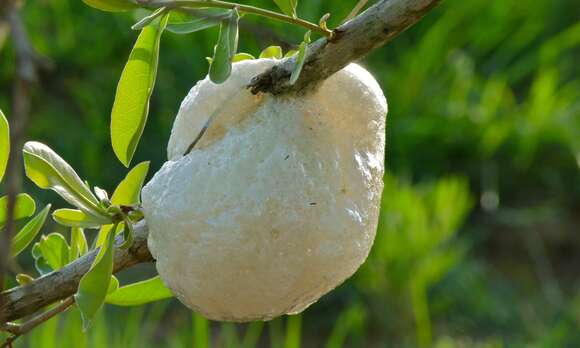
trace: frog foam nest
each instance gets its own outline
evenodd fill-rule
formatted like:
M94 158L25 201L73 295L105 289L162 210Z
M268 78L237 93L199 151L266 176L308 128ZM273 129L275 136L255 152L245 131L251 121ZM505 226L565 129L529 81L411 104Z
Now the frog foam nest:
M206 79L196 84L183 101L174 124L168 147L169 159L144 188L142 194L143 207L150 232L149 246L162 280L184 304L213 320L241 321L268 320L280 315L300 312L352 275L367 257L375 236L383 184L386 100L378 84L370 74L360 66L352 64L329 78L314 92L306 96L276 97L268 95L253 96L245 87L252 78L276 63L274 59L245 60L234 65L232 75L224 84L216 85ZM184 155L208 119L213 116L214 121L190 154Z

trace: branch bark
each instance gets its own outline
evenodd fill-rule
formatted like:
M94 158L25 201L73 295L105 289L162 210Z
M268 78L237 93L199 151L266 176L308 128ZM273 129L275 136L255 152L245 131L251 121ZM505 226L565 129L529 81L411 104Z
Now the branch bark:
M90 252L63 268L40 277L28 284L8 290L2 293L4 300L0 308L0 313L9 321L13 321L34 313L46 306L69 297L76 292L81 278L89 269L98 253L98 249ZM118 247L122 244L122 236L117 237L114 260L114 269L115 273L139 263L152 262L153 258L150 253L147 244L148 229L143 221L135 226L135 239L133 245L128 249L124 250Z
M336 33L331 41L322 38L310 45L305 65L298 81L292 87L287 84L295 63L293 58L282 61L270 70L256 77L249 86L253 93L271 93L277 95L285 93L301 93L315 86L350 63L363 57L375 49L384 45L415 23L437 4L441 0L381 0L360 15L336 29ZM1 295L4 299L0 305L0 317L12 321L34 313L46 306L69 297L76 292L81 277L87 272L99 250L95 250L85 255L62 269L43 276L24 286L5 291ZM147 226L141 222L135 229L136 237L133 246L127 250L123 250L118 247L122 240L117 240L114 262L114 273L139 263L154 261L147 247Z
M315 86L346 66L350 63L362 58L375 49L383 46L418 21L441 1L439 0L381 0L361 14L336 29L333 39L322 38L310 45L305 63L299 79L294 85L290 86L288 82L295 64L296 58L286 59L266 72L254 78L249 87L254 94L261 93L270 93L276 95L288 93L301 93Z
M22 324L7 323L4 327L0 327L3 330L12 334L5 342L0 348L8 347L12 347L13 342L19 337L26 334L36 327L42 324L53 317L65 311L69 308L74 304L74 297L69 297L57 305L46 311L36 316Z

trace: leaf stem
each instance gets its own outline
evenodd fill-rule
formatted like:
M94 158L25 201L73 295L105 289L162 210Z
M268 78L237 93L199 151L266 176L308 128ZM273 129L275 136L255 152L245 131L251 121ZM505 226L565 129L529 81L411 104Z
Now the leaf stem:
M279 21L301 26L307 29L318 33L326 37L330 37L334 34L332 30L322 28L316 24L299 18L295 18L284 14L248 5L241 4L218 0L155 0L151 1L143 0L136 0L140 5L148 7L157 8L163 7L172 8L217 8L232 9L236 8L241 13L253 14Z

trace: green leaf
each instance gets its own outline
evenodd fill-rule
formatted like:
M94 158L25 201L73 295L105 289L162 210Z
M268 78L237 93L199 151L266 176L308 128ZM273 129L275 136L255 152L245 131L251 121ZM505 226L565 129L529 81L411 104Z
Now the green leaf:
M53 270L57 270L68 264L70 249L64 237L58 233L52 233L46 236L42 236L39 242L35 243L33 250L33 255L36 259L41 257L48 266Z
M176 34L188 34L210 28L218 25L225 19L229 18L230 14L229 10L217 9L214 11L196 11L194 16L186 15L179 12L172 12L167 26L167 30Z
M225 82L231 73L231 67L234 56L237 51L239 28L239 15L238 10L234 9L230 11L230 16L221 23L218 42L214 49L214 54L210 65L209 76L212 82L219 84Z
M294 49L290 50L284 55L284 58L289 58L299 53L299 51Z
M105 300L111 279L113 267L114 246L115 234L110 232L107 237L107 241L101 247L97 256L88 272L81 278L77 292L74 296L79 309L80 309L83 321L83 329L86 331L89 327L95 314L101 307Z
M298 0L273 0L276 4L285 14L294 18L296 18L296 11Z
M26 175L40 188L53 190L69 203L84 211L85 213L103 218L108 218L105 211L99 208L99 201L92 193L87 185L81 180L77 174L69 164L65 162L62 158L46 145L36 142L27 142L24 146L23 151Z
M149 162L141 162L134 167L119 184L112 195L111 202L116 205L132 205L140 203L140 193L149 169Z
M16 280L19 285L25 285L33 281L35 279L31 276L26 274L20 273L16 275Z
M10 146L10 139L9 124L1 109L0 109L0 182L2 181L6 168L9 156Z
M23 218L32 216L34 213L36 208L34 200L27 194L23 193L16 196L16 200L13 217L14 220L19 220ZM4 196L0 198L0 228L4 225L7 219L7 212L8 196Z
M233 62L237 62L245 60L253 60L256 58L250 54L246 53L236 53L232 61Z
M111 138L114 151L119 160L128 167L143 131L146 123L149 109L149 102L155 83L157 71L161 35L167 23L168 14L165 14L162 18L147 26L141 31L122 73L117 87L116 94L111 116Z
M85 235L83 229L78 227L73 227L71 230L70 253L69 254L69 263L75 260L79 257L83 255L88 251L88 247Z
M40 242L36 243L35 243L32 249L32 255L35 261L35 267L40 274L43 275L48 273L52 271L52 267L48 264L43 255L40 248Z
M281 47L279 46L269 46L261 52L259 58L261 58L282 59L283 55L283 51Z
M311 41L310 38L310 30L304 35L304 41L300 45L297 57L296 58L296 62L289 81L290 85L295 84L299 77L302 71L305 61L307 53L308 46Z
M119 282L117 278L113 275L111 275L111 277L108 288L107 289L107 295L108 295L116 291L119 287Z
M50 210L51 206L49 203L45 208L25 225L16 235L13 239L11 245L11 253L12 257L14 257L21 253L33 240L37 235L46 221L46 218Z
M325 13L327 14L323 15L319 21L319 26L324 30L329 30L327 22L331 15L330 13Z
M113 228L114 224L111 224L107 225L103 225L99 231L99 232L95 241L95 247L98 247L105 243L109 234L109 233ZM119 234L123 231L124 225L123 221L122 223L116 224L117 228L115 232L115 236Z
M108 194L105 190L95 186L94 189L95 194L99 201L100 202L102 202L108 200Z
M103 225L108 224L112 221L109 219L100 219L96 217L85 214L82 210L66 209L56 209L52 214L53 220L62 225L70 227L93 228L98 228Z
M96 9L109 12L121 12L131 10L140 7L135 3L128 0L82 0L85 4Z
M106 302L118 306L135 306L173 297L172 293L162 282L159 276L143 281L120 287L118 290L107 296Z
M120 246L121 249L127 249L132 245L134 238L134 233L133 224L129 221L125 220L124 223L123 233L123 237L124 241L123 242Z

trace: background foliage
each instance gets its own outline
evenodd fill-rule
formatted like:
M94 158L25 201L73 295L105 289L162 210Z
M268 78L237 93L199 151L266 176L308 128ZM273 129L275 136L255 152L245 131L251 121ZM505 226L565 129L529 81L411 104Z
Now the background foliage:
M73 312L45 324L16 345L23 347L142 347L147 346L204 347L209 340L217 347L262 346L303 347L580 347L580 228L580 24L577 0L499 1L475 0L463 2L445 1L418 25L363 62L379 80L389 100L386 188L378 237L369 260L353 278L299 316L248 325L208 323L171 300L150 306L130 309L107 306L86 338L81 332L79 314ZM135 22L135 14L107 14L91 9L78 0L29 1L23 11L34 45L54 62L54 69L44 74L34 95L33 116L26 137L47 143L89 181L111 191L126 172L114 156L109 139L110 112L118 79L137 34L128 28ZM150 119L133 163L150 159L153 173L166 159L165 147L179 103L191 86L208 72L205 57L212 54L217 28L187 36L164 33L156 88L151 101ZM302 40L303 31L283 24L252 18L241 24L240 50L256 55L274 42L289 49ZM333 0L302 0L298 13L312 22L331 11L330 27L346 16L357 1ZM10 85L15 58L5 49L0 51L0 105L9 118ZM40 199L39 207L55 200L52 193L40 191L27 181L25 191ZM144 267L120 275L121 282L144 278L152 269ZM252 4L275 9L275 4L268 0L246 0ZM27 257L20 257L23 270L34 268ZM48 223L43 233L48 234L58 227Z

